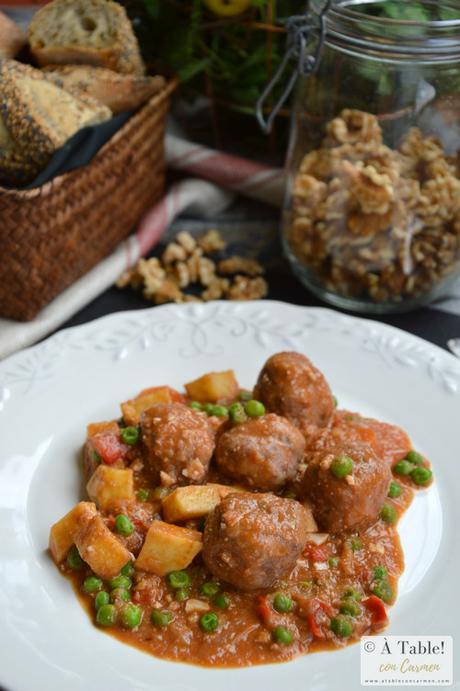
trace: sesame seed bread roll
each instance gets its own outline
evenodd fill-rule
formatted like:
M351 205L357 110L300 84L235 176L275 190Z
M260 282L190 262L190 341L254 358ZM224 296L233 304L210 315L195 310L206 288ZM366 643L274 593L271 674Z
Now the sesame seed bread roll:
M14 61L0 60L0 88L2 95L0 106L0 180L9 183L22 183L33 178L46 165L53 153L78 131L84 127L104 122L111 117L111 110L95 102L90 104L80 100L46 80L40 71Z

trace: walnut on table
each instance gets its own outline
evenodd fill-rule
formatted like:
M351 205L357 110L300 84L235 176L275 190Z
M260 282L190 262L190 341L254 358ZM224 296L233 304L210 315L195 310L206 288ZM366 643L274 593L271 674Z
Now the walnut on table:
M158 305L170 302L180 303L208 301L218 299L240 300L255 299L266 296L268 288L265 280L260 277L264 270L256 260L239 256L229 257L217 263L205 254L212 254L225 248L226 244L217 230L211 229L197 239L187 232L181 232L166 247L161 258L141 259L134 268L124 273L117 282L118 287L130 286L137 289L142 289L145 297ZM202 288L200 295L186 293L182 290L194 285ZM225 275L234 275L232 280Z
M218 263L217 268L218 272L225 275L240 274L246 274L250 276L258 276L263 274L264 270L261 264L257 260L236 255L222 260Z

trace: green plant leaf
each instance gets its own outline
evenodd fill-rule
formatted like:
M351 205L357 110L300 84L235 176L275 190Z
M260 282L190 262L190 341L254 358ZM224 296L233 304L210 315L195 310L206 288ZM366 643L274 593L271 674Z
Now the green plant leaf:
M181 82L185 82L191 79L201 72L204 71L211 61L209 58L204 58L189 62L187 65L178 71L178 76Z

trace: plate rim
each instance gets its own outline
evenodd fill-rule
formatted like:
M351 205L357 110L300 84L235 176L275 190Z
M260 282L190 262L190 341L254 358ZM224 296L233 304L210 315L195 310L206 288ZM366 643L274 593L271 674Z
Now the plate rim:
M235 308L243 304L243 312L245 307L262 308L278 308L288 307L300 312L327 315L334 323L338 319L340 323L349 325L363 324L370 328L375 327L378 331L403 337L410 343L421 344L437 355L449 368L453 366L460 377L460 363L454 356L435 344L400 328L371 319L348 315L332 309L320 307L313 307L272 300L259 300L240 303L230 303L226 301L215 301L198 306L203 313L214 307L233 305ZM29 357L33 351L47 346L54 341L59 341L63 334L79 331L88 332L97 325L130 317L136 317L144 315L148 318L148 314L165 314L169 312L173 313L179 311L185 314L194 314L195 305L173 305L169 304L164 306L142 308L134 310L126 310L110 313L81 324L59 330L47 338L40 342L11 355L0 363L0 388L1 386L1 375L5 367L23 358ZM427 376L423 377L434 386L435 382ZM2 467L2 461L0 457L0 474ZM64 349L66 342L65 338L62 344ZM455 405L456 398L452 399ZM357 340L362 340L357 335ZM220 669L212 672L220 672ZM270 665L264 666L269 669ZM247 669L241 668L243 672Z

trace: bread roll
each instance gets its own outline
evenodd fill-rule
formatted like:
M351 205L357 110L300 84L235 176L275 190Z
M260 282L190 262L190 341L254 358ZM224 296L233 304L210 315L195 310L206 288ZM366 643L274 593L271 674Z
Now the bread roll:
M27 35L6 15L0 11L0 58L14 58L27 43Z
M83 102L46 80L40 71L13 61L0 60L0 88L2 95L0 110L1 123L0 130L0 180L11 184L28 182L45 166L55 151L62 146L74 134L83 127L100 123L111 117L111 110L99 104Z
M51 66L43 69L44 76L50 81L61 88L82 99L92 98L109 108L115 114L137 108L155 94L161 91L165 85L165 79L160 76L152 77L120 74L108 69L91 66L71 65L67 66Z
M29 26L29 39L32 54L39 66L54 64L85 64L109 68L120 73L142 75L145 71L136 37L125 10L122 6L111 0L54 0L36 13Z

